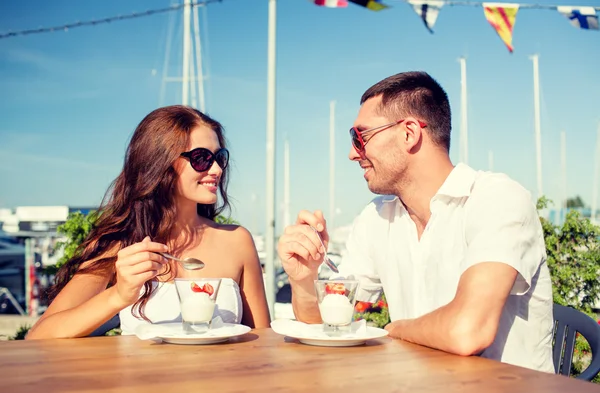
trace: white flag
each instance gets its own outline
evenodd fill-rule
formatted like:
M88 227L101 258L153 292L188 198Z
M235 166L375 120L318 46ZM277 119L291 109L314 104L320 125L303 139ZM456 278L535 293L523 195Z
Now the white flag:
M587 7L583 6L579 7L563 6L558 6L557 9L559 12L568 18L573 26L583 29L599 30L599 26L598 17L594 8L592 7Z
M426 28L433 34L433 27L436 21L441 8L445 2L437 0L408 0L408 3L412 6L416 13L420 16L424 23Z

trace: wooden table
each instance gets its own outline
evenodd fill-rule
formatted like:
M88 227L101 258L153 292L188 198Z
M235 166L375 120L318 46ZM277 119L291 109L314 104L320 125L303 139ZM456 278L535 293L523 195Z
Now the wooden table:
M600 386L570 378L530 370L476 357L461 357L387 338L367 342L366 346L337 348L308 346L282 337L269 329L259 329L227 343L212 345L182 345L160 344L141 340L133 336L0 342L0 392L12 393L27 392L175 392L179 393L204 392L354 392L369 393L392 392L486 392L519 392L570 393L600 392Z

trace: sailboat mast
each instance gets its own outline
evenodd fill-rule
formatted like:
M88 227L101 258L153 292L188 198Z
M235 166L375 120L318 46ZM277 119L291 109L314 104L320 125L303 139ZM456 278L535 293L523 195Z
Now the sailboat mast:
M284 190L283 213L283 229L290 225L291 221L290 214L290 159L289 142L286 137L284 145Z
M466 59L463 57L459 59L461 67L461 117L460 140L460 161L468 165L468 130L467 107L467 87L466 64Z
M184 0L183 17L183 54L182 77L182 105L189 105L189 79L190 57L190 46L191 42L190 37L190 22L191 0Z
M193 10L193 19L195 50L196 65L195 76L197 84L198 91L199 109L202 113L206 113L205 100L204 83L204 79L202 59L202 51L200 35L200 31L198 11L198 6L194 6L192 12ZM202 7L206 7L203 4Z
M560 137L561 159L561 198L562 200L560 205L562 208L566 208L567 196L567 181L566 158L566 135L565 131L561 131Z
M329 167L330 171L329 176L329 219L327 224L329 229L333 229L334 224L335 212L335 106L336 102L331 100L330 105L330 136L329 141L330 145L329 160Z
M266 241L265 280L267 300L271 317L274 318L275 292L275 277L274 273L275 251L275 149L276 135L275 131L276 123L276 30L277 0L268 0L268 36L267 59L267 115L266 138L266 229L265 237Z
M597 141L594 160L595 160L594 168L592 197L591 214L591 222L596 223L595 219L597 207L598 190L598 186L600 167L600 121L598 125L597 136Z
M539 55L537 54L530 57L533 61L534 96L535 133L536 160L537 190L537 198L539 198L543 195L542 176L542 167L541 134L540 105L539 66L538 61Z

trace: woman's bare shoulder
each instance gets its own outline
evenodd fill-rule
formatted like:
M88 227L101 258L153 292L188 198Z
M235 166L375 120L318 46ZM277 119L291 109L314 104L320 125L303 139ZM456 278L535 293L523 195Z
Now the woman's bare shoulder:
M256 254L256 248L252 234L244 227L240 225L230 224L218 224L213 228L214 240L221 247L225 247L230 252L245 257L239 259L247 259L248 254Z
M215 228L215 232L218 237L224 241L242 242L246 243L251 241L253 245L253 238L250 232L244 227L240 225L232 224L216 224Z

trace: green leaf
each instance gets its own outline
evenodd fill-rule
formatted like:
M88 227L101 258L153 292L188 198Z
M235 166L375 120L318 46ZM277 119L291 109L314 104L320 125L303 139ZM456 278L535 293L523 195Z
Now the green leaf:
M29 325L21 325L18 329L14 336L9 337L9 340L24 340L26 335L31 328L33 326Z
M540 218L544 234L547 254L547 261L551 276L553 287L553 294L554 302L562 305L571 306L594 317L592 309L600 297L600 250L600 245L598 238L600 227L593 224L576 210L569 210L563 224L559 226L555 225L544 218ZM539 209L547 206L549 200L542 196L537 204Z
M97 211L93 210L86 215L79 211L70 213L65 223L57 227L57 232L65 237L65 240L57 243L56 248L57 251L63 250L63 254L56 264L45 268L45 274L55 274L61 266L74 257L80 244L84 241L91 231L99 216Z
M226 217L222 215L220 215L215 218L215 222L216 222L220 224L228 224L239 225L239 222L238 222L230 217Z

